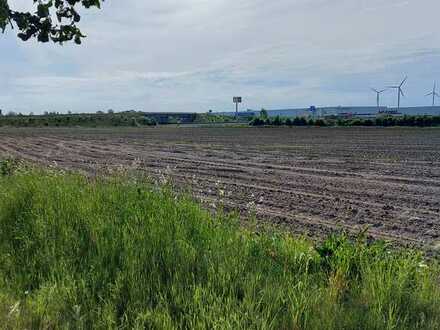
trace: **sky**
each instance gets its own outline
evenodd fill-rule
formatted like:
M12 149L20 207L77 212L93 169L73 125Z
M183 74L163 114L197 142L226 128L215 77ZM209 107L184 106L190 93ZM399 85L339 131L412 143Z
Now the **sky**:
M439 30L440 0L166 0L156 1L134 0L106 0L101 9L82 10L81 28L87 37L81 46L71 44L60 46L33 41L23 42L16 38L16 31L10 29L0 37L0 109L25 113L51 111L95 112L99 110L184 111L200 112L233 110L232 96L243 96L242 109L273 109L318 106L334 106L375 105L376 96L370 89L396 84L408 75L401 106L430 105L431 100L425 96L432 88L434 80L440 81L440 34ZM9 0L12 9L33 10L32 0ZM383 105L396 106L396 91L387 91L382 98Z

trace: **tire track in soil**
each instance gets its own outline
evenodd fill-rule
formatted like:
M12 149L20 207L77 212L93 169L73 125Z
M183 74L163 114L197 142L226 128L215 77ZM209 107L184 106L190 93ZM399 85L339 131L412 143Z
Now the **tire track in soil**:
M360 132L352 130L271 130L239 129L229 130L165 129L135 130L124 132L77 130L32 130L16 132L0 129L0 154L10 154L43 164L56 164L61 167L91 171L108 166L136 167L156 177L166 172L179 187L191 186L196 196L214 202L221 199L231 208L245 210L250 202L256 204L258 219L284 224L294 232L308 231L318 236L341 228L354 232L364 225L373 226L368 233L377 238L385 238L422 246L429 246L439 241L440 228L440 130L403 130L406 135L400 134L398 130L367 130ZM216 184L233 195L220 197L215 191ZM238 137L244 141L239 144L235 143ZM261 145L254 141L264 139Z

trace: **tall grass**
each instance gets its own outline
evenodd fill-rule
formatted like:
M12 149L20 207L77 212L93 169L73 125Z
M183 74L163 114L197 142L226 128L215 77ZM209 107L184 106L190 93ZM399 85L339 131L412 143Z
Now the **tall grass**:
M440 270L435 262L425 263L420 254L407 251L395 252L382 243L368 245L361 240L351 243L343 236L330 238L320 246L280 233L257 233L240 228L236 217L223 215L213 216L187 197L178 197L166 188L159 189L133 179L88 179L80 175L38 170L18 170L13 173L6 170L0 180L0 324L5 328L35 329L82 328L160 329L183 328L210 329L440 329Z

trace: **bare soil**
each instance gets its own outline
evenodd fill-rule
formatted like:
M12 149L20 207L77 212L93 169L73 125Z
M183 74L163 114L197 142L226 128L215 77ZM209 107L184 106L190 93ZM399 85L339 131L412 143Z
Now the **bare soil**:
M223 206L244 212L255 212L259 220L278 224L292 231L317 238L342 229L355 234L368 225L371 237L395 241L401 244L436 249L440 248L440 129L396 128L250 128L225 127L218 128L170 127L153 128L95 129L64 128L54 129L24 129L0 128L0 156L15 156L39 163L92 172L119 167L139 169L158 179L171 179L178 187L189 187L195 196L213 207Z

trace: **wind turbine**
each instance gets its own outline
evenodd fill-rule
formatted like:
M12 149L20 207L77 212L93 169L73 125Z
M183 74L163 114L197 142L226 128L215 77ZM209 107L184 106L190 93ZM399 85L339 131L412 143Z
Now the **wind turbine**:
M379 109L380 105L380 94L381 94L387 90L388 89L378 90L377 90L373 88L370 89L375 92L377 95L377 106Z
M405 96L403 92L402 87L408 78L409 77L405 77L405 79L399 84L401 85L392 86L388 86L388 88L397 89L398 97L398 110L400 107L400 100L401 96Z
M440 96L436 91L436 82L434 82L434 86L432 92L425 95L427 96L431 96L432 94L432 105L434 108L435 104L435 96L440 97Z

